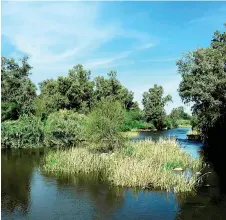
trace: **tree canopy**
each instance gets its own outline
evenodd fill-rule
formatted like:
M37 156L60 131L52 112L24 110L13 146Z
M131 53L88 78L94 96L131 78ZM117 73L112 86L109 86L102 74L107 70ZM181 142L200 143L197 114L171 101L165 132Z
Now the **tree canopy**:
M175 120L183 119L185 120L189 120L190 118L190 116L184 111L184 107L182 106L180 106L176 108L173 108L170 114L170 117Z
M9 119L18 119L21 115L34 113L35 110L34 99L36 96L36 87L29 78L30 72L32 68L28 63L28 57L24 57L21 61L21 66L13 59L9 59L3 56L1 59L2 64L1 71L1 96L2 106L1 108L2 112L1 117L2 115L2 121Z
M90 71L85 70L82 65L78 65L70 69L66 77L61 76L56 80L51 79L43 81L39 84L41 92L40 98L45 102L46 110L47 108L47 113L51 113L60 109L66 109L70 110L72 109L79 112L86 113L91 109L93 102L93 91L94 83L90 79L90 75L91 75Z
M107 79L102 76L99 76L94 79L95 85L95 98L98 102L99 101L103 98L112 97L112 98L121 102L124 108L128 110L134 107L136 107L136 103L133 102L133 92L130 91L122 85L120 81L117 78L117 72L115 71L111 71L107 74L108 76L108 78Z
M199 129L200 129L203 135L206 135L210 129L216 126L225 127L226 111L226 33L224 32L215 31L214 35L210 46L206 48L200 48L190 52L185 55L177 62L178 70L182 77L182 80L179 86L179 93L182 99L186 103L190 102L194 103L192 107L193 113L197 116Z
M166 115L165 110L164 108L167 103L167 102L172 101L172 97L170 95L164 96L163 97L164 92L163 87L155 84L153 88L150 88L148 92L144 92L142 101L144 108L144 115L146 119L148 122L152 121L157 129L162 129L164 125L164 119Z

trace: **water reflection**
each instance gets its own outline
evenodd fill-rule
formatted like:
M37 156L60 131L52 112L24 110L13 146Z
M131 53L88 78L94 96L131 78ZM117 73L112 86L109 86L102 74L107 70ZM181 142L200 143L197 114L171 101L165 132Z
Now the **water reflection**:
M106 183L102 183L98 180L90 177L86 178L79 176L73 178L65 177L57 177L43 175L38 168L40 161L40 157L39 153L35 154L27 154L23 150L14 152L10 151L6 152L2 151L2 176L2 219L80 219L154 219L174 219L178 208L176 200L173 194L159 191L143 191L136 189L129 189L117 187L111 187Z
M32 172L35 162L34 158L26 151L25 155L24 151L6 150L7 151L2 150L2 158L1 156L2 164L2 184L1 182L2 190L2 198L1 196L2 208L3 210L7 210L7 212L11 213L18 210L23 213L27 213L30 201L30 183L32 175Z
M208 185L199 190L197 195L176 194L159 191L153 191L112 187L90 176L86 177L82 176L70 177L61 176L57 177L42 174L38 168L43 154L43 150L26 150L2 151L2 219L49 219L79 219L150 219L154 220L160 219L164 220L179 219L226 219L226 200L221 194L219 185L221 183L215 170L214 164L210 164L203 172L212 172L204 180L204 185ZM157 139L164 136L175 136L183 149L194 156L207 154L205 150L200 152L202 143L186 141L186 134L189 129L171 129L173 130L151 133L143 133L140 135L152 135L153 139Z

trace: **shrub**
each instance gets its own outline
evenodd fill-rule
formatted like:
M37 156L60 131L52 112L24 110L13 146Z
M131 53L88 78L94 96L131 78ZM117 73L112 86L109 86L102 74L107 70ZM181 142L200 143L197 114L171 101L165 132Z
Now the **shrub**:
M88 140L92 143L94 143L96 147L102 150L112 150L115 148L123 147L125 138L124 138L122 133L121 132L121 126L123 125L124 121L124 117L123 110L120 103L110 98L106 98L101 100L89 115L89 118L87 122L86 129L86 136Z
M44 132L43 123L39 117L32 116L32 117L27 116L23 116L18 119L19 120L13 121L6 121L2 123L1 130L1 142L2 148L23 148L40 147L42 146L44 138Z
M83 128L82 121L86 120L85 119L85 116L77 113L70 110L60 110L60 111L52 113L49 115L46 121L45 130L45 143L47 146L54 147L68 147L75 146L76 144L84 139L83 132Z
M190 120L181 119L177 121L178 125L182 127L184 126L185 127L190 127L191 125L191 124Z
M178 121L174 119L169 116L167 116L164 121L164 127L167 127L169 129L178 127Z
M124 122L120 128L120 130L124 132L127 131L131 131L132 129L136 129L140 127L141 122L140 121L141 117L141 113L139 111L135 110L129 110L131 111L124 110L123 112L124 118Z

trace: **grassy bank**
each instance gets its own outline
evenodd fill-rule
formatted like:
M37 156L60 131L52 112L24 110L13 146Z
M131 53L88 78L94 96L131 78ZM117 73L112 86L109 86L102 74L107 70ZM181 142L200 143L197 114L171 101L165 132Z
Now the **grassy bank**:
M195 130L190 130L187 135L188 139L191 140L201 140L201 136L199 131Z
M127 138L130 138L135 137L139 135L139 132L135 131L128 131L126 132L122 132L123 136Z
M45 156L43 170L57 175L62 174L74 175L77 173L89 174L94 173L101 176L104 181L108 181L113 185L131 187L152 188L157 188L168 191L172 190L175 192L186 192L194 190L196 181L195 175L192 175L188 180L183 172L177 173L172 168L180 167L184 169L188 168L195 172L199 170L201 165L200 160L194 159L192 158L180 149L175 141L171 140L161 140L155 143L155 142L149 140L132 143L128 143L127 147L116 151L111 154L104 154L98 153L86 147L80 148L74 148L67 150L51 151Z

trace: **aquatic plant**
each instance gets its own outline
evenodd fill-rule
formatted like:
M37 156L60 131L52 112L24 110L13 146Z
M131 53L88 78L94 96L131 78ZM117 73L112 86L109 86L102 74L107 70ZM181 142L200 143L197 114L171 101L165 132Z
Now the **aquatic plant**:
M103 180L110 182L113 185L119 186L136 187L149 188L151 187L169 191L173 190L175 192L188 192L195 189L196 181L197 178L195 172L199 170L201 166L201 159L195 159L180 149L176 141L172 140L160 140L156 142L149 140L132 143L128 143L126 147L122 149L119 149L112 153L100 153L92 151L88 148L77 148L61 151L51 151L45 156L43 169L45 172L49 172L57 174L62 173L70 175L78 173L83 173L88 174L93 173L99 173ZM189 180L183 172L175 173L173 170L175 164L191 170L191 174ZM174 165L165 169L164 166L172 163L173 160Z

